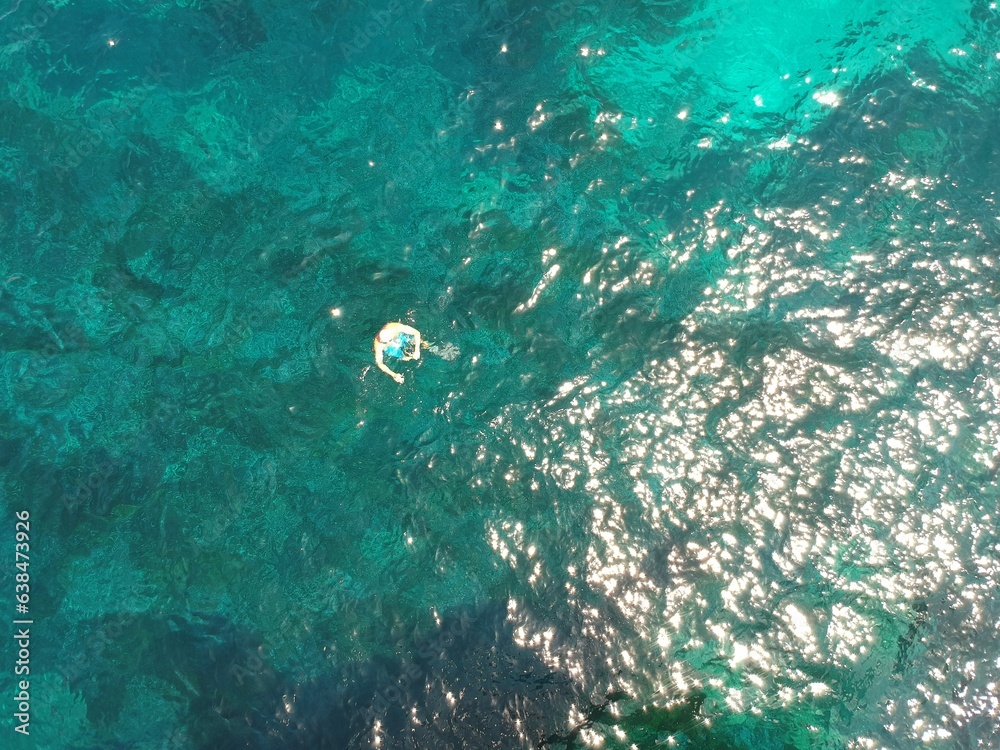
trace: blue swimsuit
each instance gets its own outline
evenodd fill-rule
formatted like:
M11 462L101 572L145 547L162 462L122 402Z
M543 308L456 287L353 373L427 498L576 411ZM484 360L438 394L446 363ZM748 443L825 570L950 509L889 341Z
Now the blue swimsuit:
M385 346L383 350L384 354L397 359L402 359L406 350L415 343L414 337L410 334L406 333L398 333L393 338L391 342Z

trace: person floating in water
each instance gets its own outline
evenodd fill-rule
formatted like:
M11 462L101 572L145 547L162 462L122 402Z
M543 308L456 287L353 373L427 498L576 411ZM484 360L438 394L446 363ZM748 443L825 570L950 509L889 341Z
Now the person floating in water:
M421 335L418 330L410 326L396 322L390 322L383 327L374 340L374 354L377 367L401 385L404 381L404 376L391 370L383 361L386 356L404 361L420 359Z

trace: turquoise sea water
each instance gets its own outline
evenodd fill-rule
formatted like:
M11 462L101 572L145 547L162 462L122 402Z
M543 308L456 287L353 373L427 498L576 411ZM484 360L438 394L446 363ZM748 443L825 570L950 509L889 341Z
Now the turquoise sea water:
M987 748L1000 746L1000 538L997 530L1000 429L1000 210L995 201L1000 162L1000 10L985 2L726 2L383 0L112 2L105 0L5 0L0 10L0 451L2 619L15 630L15 511L30 512L30 737L15 732L16 643L4 638L2 748L756 748ZM373 367L372 338L388 320L411 323L433 344L398 385Z

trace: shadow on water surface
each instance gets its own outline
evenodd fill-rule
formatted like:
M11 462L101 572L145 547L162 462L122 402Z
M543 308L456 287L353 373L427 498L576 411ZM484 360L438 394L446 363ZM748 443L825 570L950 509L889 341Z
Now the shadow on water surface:
M174 698L178 725L165 730L162 746L227 750L231 748L349 750L371 747L436 749L529 748L573 749L587 747L582 735L594 726L625 728L636 747L653 748L672 737L682 747L714 749L752 747L755 738L774 748L773 720L739 722L722 732L712 729L702 716L703 693L696 691L663 704L637 703L624 691L586 697L567 675L548 667L535 652L519 645L503 604L488 604L447 615L431 633L400 636L394 654L346 664L310 678L295 666L281 668L267 662L265 640L216 613L182 616L118 615L91 622L90 642L98 632L100 643L78 667L64 669L70 688L84 696L89 718L107 726L131 727L144 719L128 713L132 674L168 685ZM574 713L580 718L567 729L566 718ZM93 748L81 737L71 746Z
M70 688L81 693L88 704L88 715L108 725L142 720L123 715L131 676L138 674L167 683L185 709L176 735L197 748L303 748L335 750L368 747L377 735L381 747L471 748L539 746L576 700L570 678L547 667L534 652L517 645L503 605L487 605L443 617L439 627L427 635L401 638L395 655L348 664L327 674L305 678L267 663L263 640L219 614L180 616L128 615L86 669L69 672ZM103 622L92 622L94 632L106 630Z

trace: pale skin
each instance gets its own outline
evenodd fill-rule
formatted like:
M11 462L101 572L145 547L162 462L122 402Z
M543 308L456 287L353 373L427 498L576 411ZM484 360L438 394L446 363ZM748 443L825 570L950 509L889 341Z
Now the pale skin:
M410 326L396 322L390 322L384 326L374 340L374 354L377 367L401 385L404 381L404 376L391 370L384 362L384 350L392 344L399 335L407 335L413 338L413 345L405 350L401 359L404 361L420 359L421 336L418 330Z

